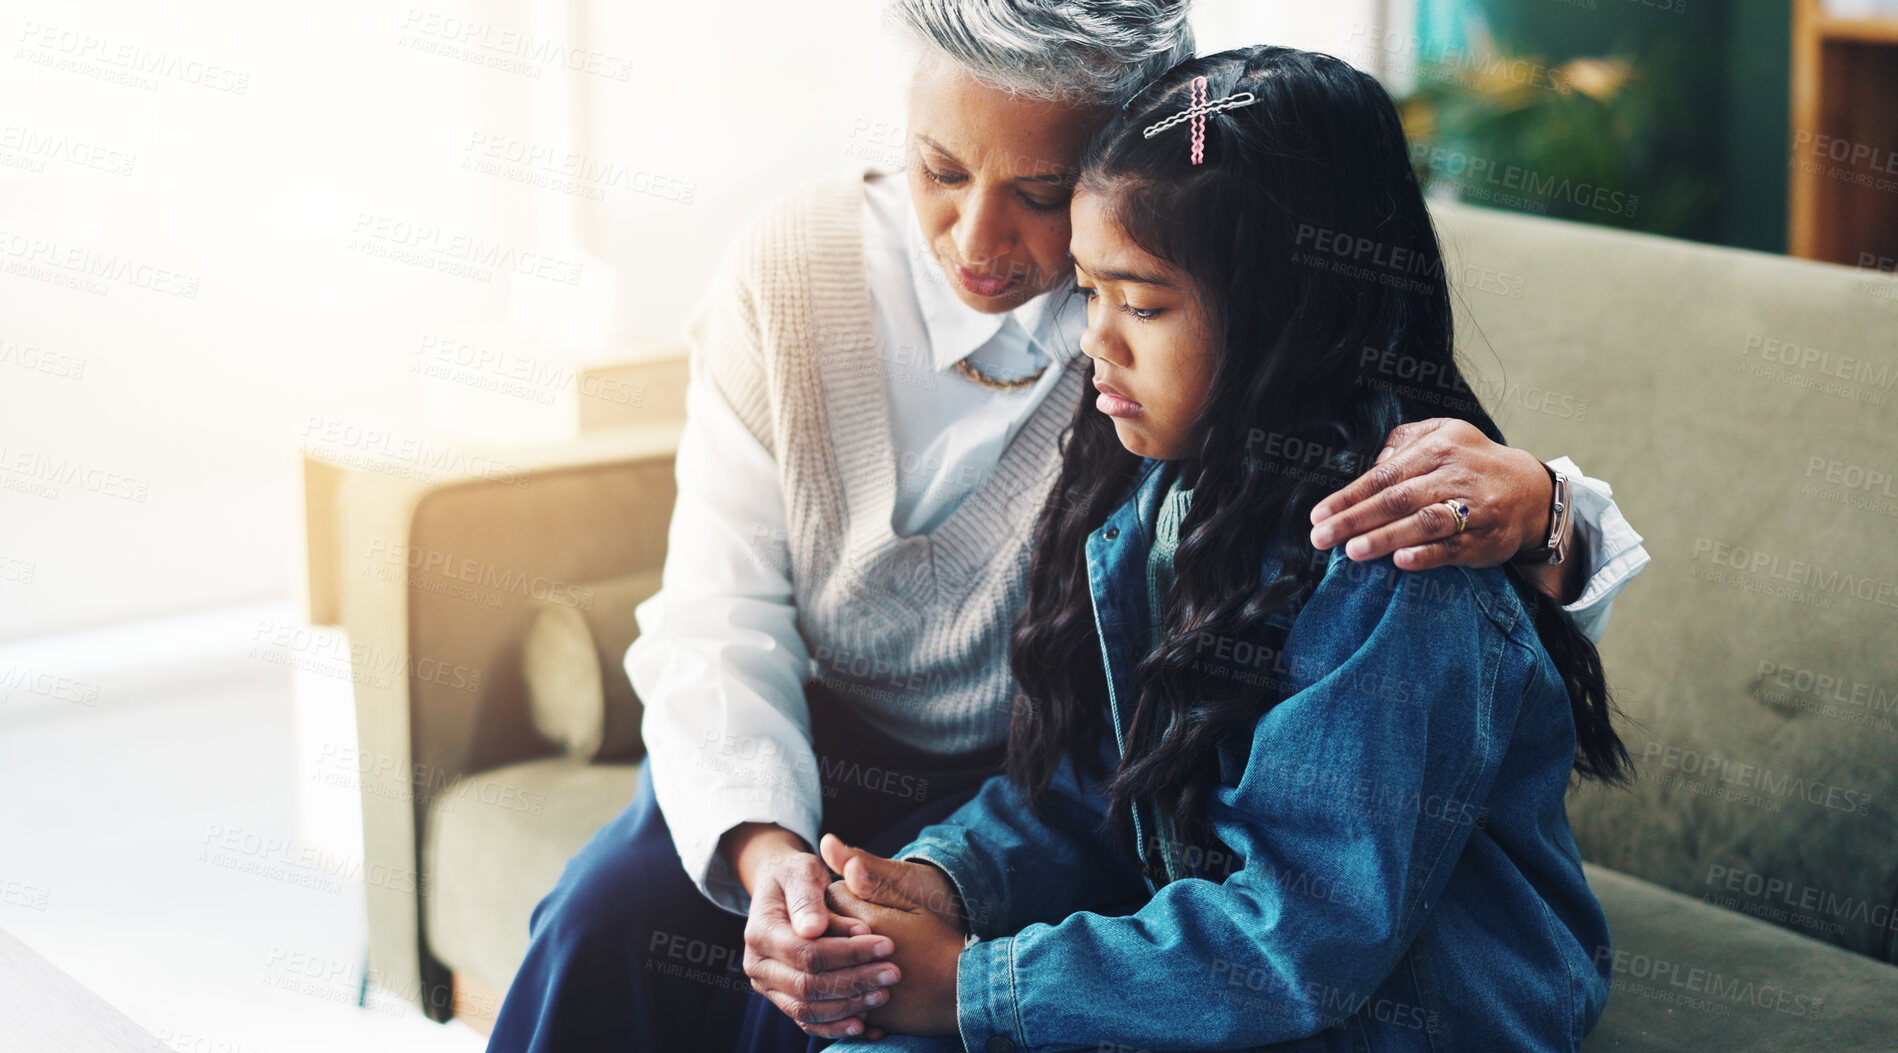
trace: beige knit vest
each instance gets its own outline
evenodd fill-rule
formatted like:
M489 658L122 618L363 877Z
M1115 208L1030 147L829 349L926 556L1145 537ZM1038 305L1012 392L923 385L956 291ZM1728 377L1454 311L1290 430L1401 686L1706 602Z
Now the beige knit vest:
M791 575L799 627L813 657L812 679L820 679L871 724L917 748L946 755L1005 743L1015 686L1008 662L1009 636L1024 599L1033 524L1058 471L1058 437L1072 418L1083 390L1086 356L1075 354L1054 389L1019 431L994 469L932 533L904 538L892 531L897 475L885 374L896 359L881 347L866 277L863 241L863 182L855 177L813 186L773 208L745 234L724 278L694 324L694 346L714 383L776 461L785 503Z

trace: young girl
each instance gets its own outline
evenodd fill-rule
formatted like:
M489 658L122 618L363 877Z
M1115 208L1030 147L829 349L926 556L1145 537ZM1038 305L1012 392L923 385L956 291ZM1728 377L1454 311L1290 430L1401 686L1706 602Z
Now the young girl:
M1311 547L1311 511L1320 497L1363 469L1397 421L1432 415L1459 416L1501 441L1457 371L1443 263L1392 102L1374 79L1329 56L1261 47L1185 62L1133 100L1090 148L1075 200L1072 252L1090 320L1083 342L1100 398L1078 414L1038 533L1026 610L1015 631L1012 666L1019 684L1007 772L889 861L826 839L834 908L893 938L901 978L871 1022L908 1047L978 1050L1111 1049L1555 1050L1576 1048L1603 1010L1609 935L1565 820L1571 772L1613 781L1626 776L1597 655L1571 620L1509 568L1400 571L1389 558L1360 563Z

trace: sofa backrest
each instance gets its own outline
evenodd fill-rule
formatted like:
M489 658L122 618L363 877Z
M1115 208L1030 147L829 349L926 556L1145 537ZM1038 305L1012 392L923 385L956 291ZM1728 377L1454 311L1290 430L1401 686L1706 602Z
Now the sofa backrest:
M1885 961L1898 961L1898 558L1898 279L1870 272L1454 205L1436 208L1459 310L1459 357L1511 442L1547 459L1570 454L1589 475L1608 481L1653 561L1617 602L1601 651L1639 777L1630 791L1584 785L1571 798L1570 818L1584 855L1594 861Z

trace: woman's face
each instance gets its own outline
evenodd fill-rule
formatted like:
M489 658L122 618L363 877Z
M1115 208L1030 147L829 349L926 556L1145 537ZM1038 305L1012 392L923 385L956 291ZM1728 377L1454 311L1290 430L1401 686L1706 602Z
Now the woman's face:
M1113 418L1119 440L1133 454L1158 459L1178 459L1196 452L1195 421L1208 400L1218 358L1203 306L1194 286L1180 269L1147 253L1126 236L1111 214L1109 197L1083 191L1075 196L1072 209L1072 256L1077 281L1088 304L1088 325L1080 349L1092 359L1097 409Z
M1064 281L1068 270L1069 209L1075 165L1100 116L1095 110L1018 97L979 80L944 59L924 57L913 78L909 100L909 177L914 205L926 243L956 295L971 308L986 313L1008 312Z

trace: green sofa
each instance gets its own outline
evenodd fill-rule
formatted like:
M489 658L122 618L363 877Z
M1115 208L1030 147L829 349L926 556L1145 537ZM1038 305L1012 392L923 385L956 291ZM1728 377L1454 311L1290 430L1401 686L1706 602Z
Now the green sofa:
M1898 632L1898 412L1890 405L1898 366L1898 303L1885 279L1824 265L1446 204L1437 207L1460 311L1460 354L1511 441L1550 458L1564 453L1613 486L1653 562L1618 602L1602 651L1640 773L1632 791L1577 790L1571 820L1613 929L1614 994L1586 1049L1766 1051L1898 1049ZM526 485L493 479L353 478L313 490L312 528L335 532L313 619L346 625L352 640L410 656L414 670L459 666L484 672L476 688L414 673L358 686L367 867L414 873L415 880L370 885L371 974L442 1020L457 1010L480 1026L522 960L530 911L589 835L628 804L635 782L637 708L616 657L631 634L631 610L663 559L677 421L660 422L510 459L531 471ZM495 591L495 602L468 602L466 559L568 587ZM405 581L358 572L377 537L457 560L411 560ZM558 676L561 654L599 659L599 674Z

